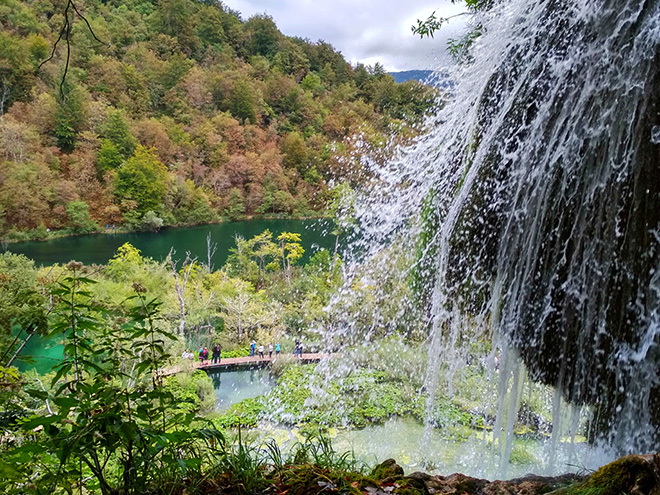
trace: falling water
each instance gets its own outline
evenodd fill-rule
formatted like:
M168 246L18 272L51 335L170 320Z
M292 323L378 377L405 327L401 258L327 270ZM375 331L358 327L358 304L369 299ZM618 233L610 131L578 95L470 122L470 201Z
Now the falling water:
M414 330L429 334L429 364L424 388L431 404L441 376L451 390L453 364L465 358L465 343L486 338L493 340L490 363L499 358L494 448L506 459L510 453L513 425L526 377L556 388L553 410L553 440L548 457L549 467L555 462L559 440L566 433L574 439L580 418L589 412L589 440L616 455L629 452L644 453L658 448L660 420L660 381L658 375L660 324L660 69L660 0L505 0L473 18L483 33L470 49L470 60L452 71L452 93L429 120L424 135L385 165L364 161L372 174L372 188L357 199L356 212L360 227L355 258L347 258L345 291L335 300L335 335L354 343L369 342L376 332ZM372 305L355 303L355 293L365 286L374 287ZM400 302L395 310L381 302L393 297Z

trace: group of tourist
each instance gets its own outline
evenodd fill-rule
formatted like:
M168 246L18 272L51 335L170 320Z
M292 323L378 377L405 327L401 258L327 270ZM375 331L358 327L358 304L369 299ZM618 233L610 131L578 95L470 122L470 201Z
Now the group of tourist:
M221 353L222 349L220 344L215 344L210 353L208 347L201 347L197 353L198 358L201 364L209 364L209 356L211 353L211 360L213 364L220 364L221 358ZM182 354L182 359L194 359L195 355L189 349L185 349L185 350Z
M252 340L250 347L250 356L253 357L258 354L259 358L262 359L264 358L264 344L257 345L256 341ZM269 358L273 359L272 358L273 352L274 350L277 357L281 351L281 346L279 342L274 344L270 343L268 345Z
M209 364L209 357L210 355L212 364L220 364L221 360L221 355L222 349L220 344L215 344L210 352L207 347L201 347L197 353L200 364L205 365ZM257 345L256 341L252 340L250 347L250 357L258 356L261 360L265 358L265 347L263 344ZM281 346L279 342L268 344L268 358L272 359L274 351L276 358L281 353ZM303 346L301 342L295 341L294 357L302 358ZM196 354L186 348L181 357L184 359L194 360Z

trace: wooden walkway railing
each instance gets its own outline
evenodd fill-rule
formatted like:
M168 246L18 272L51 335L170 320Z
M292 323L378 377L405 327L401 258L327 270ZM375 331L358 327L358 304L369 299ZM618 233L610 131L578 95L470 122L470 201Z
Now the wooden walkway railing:
M172 366L161 370L161 375L166 376L178 373L184 370L193 369L199 369L207 371L214 370L228 370L265 367L279 358L285 357L289 360L296 360L290 353L285 355L281 354L278 356L274 355L270 359L267 355L263 358L256 356L252 356L232 358L222 358L220 364L212 364L210 359L203 363L196 359L184 363L181 357L182 364ZM330 354L320 353L303 353L302 358L297 358L300 362L306 364L318 362L331 356Z

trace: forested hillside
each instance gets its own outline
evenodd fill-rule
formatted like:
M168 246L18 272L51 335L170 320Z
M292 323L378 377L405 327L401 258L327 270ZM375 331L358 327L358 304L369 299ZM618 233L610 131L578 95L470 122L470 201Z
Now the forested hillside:
M134 228L203 223L253 214L306 215L323 209L331 182L361 180L356 149L380 151L396 132L398 140L414 135L414 125L434 101L433 90L413 81L399 85L379 67L352 66L329 44L284 36L270 17L263 15L244 20L221 3L186 0L79 1L79 15L62 0L0 0L0 236L6 239L40 238L50 231L91 232L108 223ZM70 44L66 44L67 18L71 27Z

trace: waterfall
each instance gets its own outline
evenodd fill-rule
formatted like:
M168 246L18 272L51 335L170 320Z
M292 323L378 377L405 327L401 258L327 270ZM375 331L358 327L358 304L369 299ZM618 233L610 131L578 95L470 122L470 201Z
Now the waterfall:
M405 282L411 289L397 313L381 314L378 303L372 309L380 326L422 321L429 336L429 363L425 388L432 397L447 358L460 353L467 325L471 334L494 339L491 360L501 352L498 416L494 430L504 432L499 444L505 456L512 450L509 439L522 385L521 370L526 370L532 380L557 388L553 439L558 442L562 404L572 407L564 421L573 437L582 405L591 411L589 439L619 454L651 452L660 446L660 380L658 375L660 324L660 0L504 0L474 17L482 32L471 47L469 61L451 70L452 92L428 121L425 133L411 146L399 150L386 165L364 162L372 174L372 188L358 199L355 212L361 227L355 258L346 262L347 289L335 304L359 284L380 285L384 299L389 289ZM340 321L342 335L369 335L368 324L358 332L355 321ZM388 272L379 280L374 272Z

